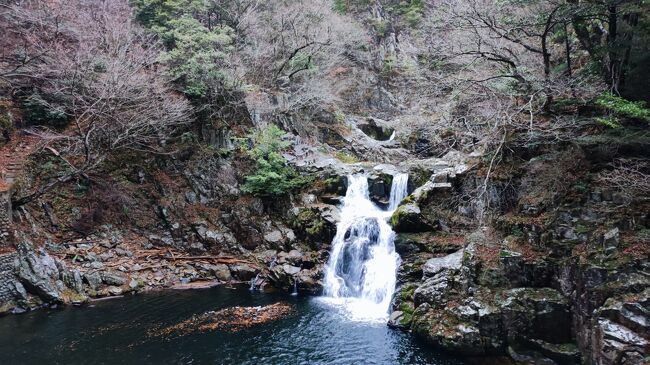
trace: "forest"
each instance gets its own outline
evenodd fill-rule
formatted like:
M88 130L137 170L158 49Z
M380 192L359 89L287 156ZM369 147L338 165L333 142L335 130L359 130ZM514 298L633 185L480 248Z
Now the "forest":
M0 358L4 364L59 362L278 364L298 363L459 364L649 364L650 358L650 2L641 0L0 0L0 315ZM146 312L135 318L113 312L118 305ZM164 342L183 351L150 350ZM50 334L60 326L67 329L60 337ZM103 350L103 335L112 338ZM140 308L151 300L155 309Z

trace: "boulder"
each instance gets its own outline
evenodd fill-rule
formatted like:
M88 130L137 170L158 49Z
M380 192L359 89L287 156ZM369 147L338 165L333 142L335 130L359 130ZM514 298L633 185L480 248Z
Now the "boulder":
M312 295L321 295L323 288L322 277L323 279L323 272L322 268L315 267L309 270L304 269L295 275L296 285L297 283L297 289L299 293L304 293Z
M213 274L218 280L226 282L232 280L231 270L229 269L227 265L223 264L216 264L211 267L211 270Z
M399 233L412 233L432 231L433 227L422 214L419 206L415 203L411 202L400 206L393 214L390 219L390 223L395 231Z
M264 239L268 242L272 244L278 244L283 242L284 238L281 231L276 229L267 233L264 235Z
M124 273L117 271L103 271L99 273L102 281L105 285L121 286L127 283L128 277Z
M464 250L460 250L456 252L447 256L429 259L423 266L423 273L424 277L432 277L444 271L449 270L459 270L462 265Z
M241 281L249 281L254 278L257 273L257 269L248 264L242 264L237 264L230 266L230 270L233 276L237 279Z
M24 242L17 245L16 273L20 281L29 292L38 296L47 302L57 303L61 303L65 302L63 293L65 286L61 278L61 274L58 266L54 258L49 255L44 249L35 250L29 243Z
M97 290L102 283L102 279L100 273L95 271L90 271L92 272L86 272L83 277L84 280L89 286L92 290Z

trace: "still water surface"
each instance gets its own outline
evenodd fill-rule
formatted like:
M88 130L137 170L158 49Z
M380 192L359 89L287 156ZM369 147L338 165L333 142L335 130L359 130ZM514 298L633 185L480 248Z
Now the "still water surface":
M461 361L431 351L407 334L387 328L385 324L361 322L348 319L343 312L319 298L251 293L245 288L232 289L218 287L208 289L151 293L94 303L88 307L53 310L41 310L22 315L13 315L0 318L0 364L263 364L291 365L298 364L409 364L460 365ZM222 331L205 332L167 338L149 335L155 329L174 325L197 314L234 306L253 306L270 304L280 301L295 305L296 309L294 313L282 319L234 332Z

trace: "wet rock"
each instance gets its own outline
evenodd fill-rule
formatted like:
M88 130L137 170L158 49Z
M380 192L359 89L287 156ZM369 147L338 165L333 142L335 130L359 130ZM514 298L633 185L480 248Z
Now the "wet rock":
M388 326L395 328L400 328L402 327L401 322L404 316L404 312L400 311L394 311L390 314L388 322Z
M315 267L308 270L304 269L294 276L297 284L297 289L299 293L303 293L313 295L321 295L323 288L323 284L322 280L323 276L323 271L322 267Z
M382 207L387 207L389 202L392 182L392 175L380 174L374 174L368 177L368 191L370 199L378 205Z
M245 264L237 264L230 266L230 270L233 276L237 279L241 281L249 281L257 275L257 270L249 264Z
M295 276L301 269L298 267L287 264L282 265L277 265L273 267L270 271L268 275L268 279L272 282L274 286L283 290L287 291L294 286L294 283L297 283Z

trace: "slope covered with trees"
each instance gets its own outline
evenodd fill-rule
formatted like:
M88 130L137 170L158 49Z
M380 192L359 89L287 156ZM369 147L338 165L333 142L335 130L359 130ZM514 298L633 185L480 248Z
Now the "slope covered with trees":
M650 356L647 331L621 308L635 307L648 322L650 200L650 3L640 0L438 0L330 0L138 0L0 1L0 145L5 156L23 144L30 152L13 156L11 184L0 181L7 228L5 250L29 256L28 246L44 247L68 267L60 273L70 291L40 290L10 301L5 308L34 306L40 299L66 302L176 284L185 280L253 281L254 286L319 294L348 173L368 173L372 200L385 205L395 171L409 173L409 194L391 220L402 259L391 324L425 338L433 346L469 355L507 355L524 362L530 356L555 362L634 363ZM438 257L460 258L456 268L437 271ZM566 333L556 338L547 323L566 319ZM610 333L621 325L642 340L625 342L627 332ZM519 329L517 320L540 324ZM6 169L0 165L0 178L9 181Z

